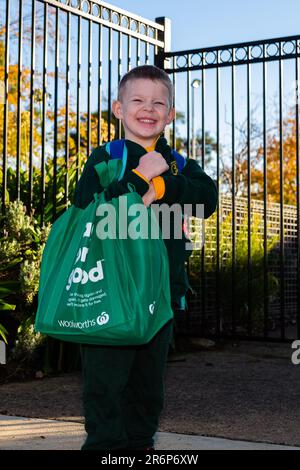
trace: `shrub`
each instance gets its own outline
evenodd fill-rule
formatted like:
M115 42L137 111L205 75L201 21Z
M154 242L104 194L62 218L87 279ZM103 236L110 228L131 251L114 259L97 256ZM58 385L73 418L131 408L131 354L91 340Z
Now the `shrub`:
M39 280L39 271L42 254L51 226L48 222L43 228L39 226L37 220L32 216L28 216L22 202L16 201L7 205L5 216L1 216L0 249L1 266L0 271L0 305L1 325L0 329L2 338L9 344L9 360L22 359L23 363L30 361L33 349L44 340L42 335L34 333L33 325L36 309Z

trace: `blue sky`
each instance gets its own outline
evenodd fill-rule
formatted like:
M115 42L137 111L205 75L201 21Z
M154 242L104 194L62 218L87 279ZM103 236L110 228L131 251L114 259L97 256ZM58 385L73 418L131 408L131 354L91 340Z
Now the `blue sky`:
M209 1L197 0L187 0L183 1L175 0L113 0L111 4L152 20L158 16L168 16L172 21L172 49L177 50L221 45L224 44L300 34L300 2L296 0L252 0L248 1L234 0L213 0Z

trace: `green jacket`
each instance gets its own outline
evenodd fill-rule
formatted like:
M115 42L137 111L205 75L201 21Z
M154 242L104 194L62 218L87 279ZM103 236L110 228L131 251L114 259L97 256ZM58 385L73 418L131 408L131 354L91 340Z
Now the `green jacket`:
M169 165L169 170L162 175L165 185L165 192L163 197L154 203L171 205L175 203L192 205L194 215L196 204L204 204L204 218L208 218L216 209L217 201L217 190L214 182L201 168L195 160L189 159L180 174L177 174L176 166L171 149L165 138L161 137L157 142L155 150L161 153ZM189 287L185 266L185 262L190 254L185 248L186 238L174 239L170 228L171 238L164 241L168 252L170 269L170 283L172 303L176 305L180 304ZM103 191L94 167L98 163L109 160L110 156L105 150L105 144L93 150L86 163L76 188L74 198L74 205L84 209L92 200L95 192L99 193ZM138 166L140 157L147 153L143 147L136 143L126 140L126 144L128 151L127 163L124 176L120 181L111 183L106 190L105 196L107 201L124 193L129 192L128 185L135 188L139 195L143 196L148 190L148 183L131 171Z

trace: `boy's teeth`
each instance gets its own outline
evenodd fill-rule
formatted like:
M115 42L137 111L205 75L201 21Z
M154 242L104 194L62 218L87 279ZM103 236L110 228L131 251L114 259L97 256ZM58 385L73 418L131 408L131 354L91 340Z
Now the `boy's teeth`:
M150 123L154 123L154 121L152 120L144 119L140 119L141 122Z

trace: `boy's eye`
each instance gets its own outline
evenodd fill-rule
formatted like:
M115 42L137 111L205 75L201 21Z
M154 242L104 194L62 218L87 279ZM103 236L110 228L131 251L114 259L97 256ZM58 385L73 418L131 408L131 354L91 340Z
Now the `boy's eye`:
M141 99L133 99L134 102L141 102Z
M162 102L156 102L154 103L160 105L164 106L166 104Z

